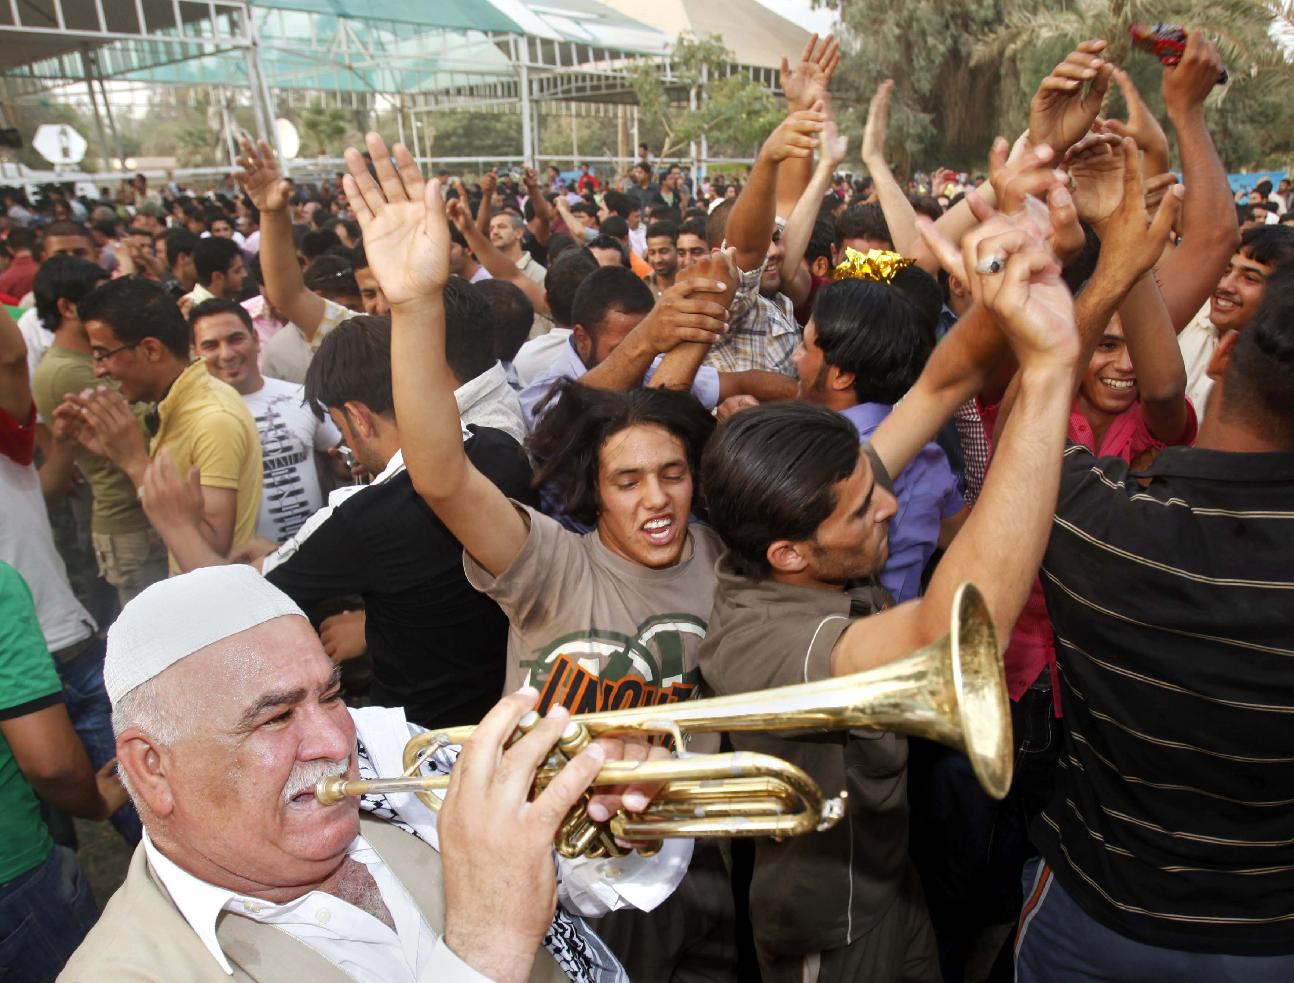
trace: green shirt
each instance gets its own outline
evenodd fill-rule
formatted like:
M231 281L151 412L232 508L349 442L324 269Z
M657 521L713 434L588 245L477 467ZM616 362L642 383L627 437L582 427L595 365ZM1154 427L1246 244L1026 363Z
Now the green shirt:
M62 701L62 687L36 617L32 596L26 583L13 567L0 562L0 722L32 714ZM53 845L33 790L22 773L5 739L0 734L0 884L6 883L35 867L46 859Z
M93 494L92 529L95 533L114 534L140 531L148 528L149 524L137 497L137 492L130 478L109 460L82 448L75 453L77 466L90 484ZM52 346L44 354L31 381L33 396L40 416L48 424L53 418L53 412L63 401L66 395L104 384L94 374L92 358L89 354Z

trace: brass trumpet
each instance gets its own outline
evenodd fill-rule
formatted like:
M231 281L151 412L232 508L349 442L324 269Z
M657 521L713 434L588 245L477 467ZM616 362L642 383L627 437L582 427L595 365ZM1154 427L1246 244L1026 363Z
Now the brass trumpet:
M981 786L995 799L1004 797L1011 783L1013 763L1011 722L997 637L983 595L967 582L955 594L949 634L901 659L854 675L756 692L642 708L577 715L536 777L536 789L544 787L562 765L597 737L634 733L673 736L675 749L684 749L686 734L732 731L801 731L855 729L887 731L933 739L966 752ZM845 793L828 799L804 770L767 754L741 753L683 756L667 760L606 762L594 781L594 786L665 783L644 814L619 814L603 825L589 820L583 809L589 795L568 816L556 839L556 850L566 857L620 855L615 838L650 843L665 837L791 836L829 828L843 816ZM325 805L368 793L412 793L435 811L441 801L432 791L448 788L449 775L422 775L423 764L439 749L461 744L471 736L473 726L420 733L406 744L402 776L370 780L322 779L316 787L316 797ZM539 718L533 712L521 721L521 733L534 726Z

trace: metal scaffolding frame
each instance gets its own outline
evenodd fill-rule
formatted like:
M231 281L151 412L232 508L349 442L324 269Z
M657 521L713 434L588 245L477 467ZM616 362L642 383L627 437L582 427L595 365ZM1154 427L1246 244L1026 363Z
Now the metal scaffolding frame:
M556 0L525 10L525 31L433 26L434 13L374 3L372 16L347 13L355 8L339 2L334 13L322 14L315 3L271 0L0 0L0 63L0 103L74 84L86 86L104 152L123 156L104 80L126 80L158 85L220 86L248 92L257 135L276 145L275 95L289 105L322 101L372 113L383 100L398 109L401 130L408 118L417 156L420 118L439 109L518 114L523 159L535 163L539 108L561 105L565 115L617 117L625 128L631 108L635 143L638 127L636 100L630 83L631 67L645 59L656 64L673 101L692 106L703 94L682 79L668 58L669 37L589 0ZM732 63L722 74L743 73L777 93L779 79L775 69ZM579 20L573 37L541 18L566 5L566 25ZM698 159L707 157L703 140Z
M252 18L247 0L20 0L0 0L0 113L9 100L42 93L57 85L83 81L87 90L101 147L124 164L119 137L104 82L130 73L217 54L242 52L257 135L277 146L273 108Z

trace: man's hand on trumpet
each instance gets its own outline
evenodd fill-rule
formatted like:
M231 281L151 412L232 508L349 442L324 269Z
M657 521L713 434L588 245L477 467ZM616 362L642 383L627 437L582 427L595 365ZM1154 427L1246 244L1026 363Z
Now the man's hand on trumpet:
M504 698L486 716L464 744L452 770L449 787L437 821L444 878L447 915L444 941L460 959L491 979L506 981L527 979L535 953L550 925L558 896L552 846L559 829L606 761L667 757L663 748L648 749L645 740L600 738L570 760L532 801L531 792L537 774L570 722L569 710L555 706L516 742L511 741L520 721L538 702L538 692L528 686ZM635 785L594 795L588 808L589 816L600 823L621 809L642 812L659 786Z

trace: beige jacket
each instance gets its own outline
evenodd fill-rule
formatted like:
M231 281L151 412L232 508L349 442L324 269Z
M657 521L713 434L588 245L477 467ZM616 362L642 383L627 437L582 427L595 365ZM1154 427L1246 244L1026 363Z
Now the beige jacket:
M100 919L59 976L60 983L86 983L113 980L201 983L226 983L230 980L176 907L147 862L142 845L135 852L124 884L112 897ZM226 912L219 916L216 933L222 949L234 969L233 981L276 981L307 980L313 983L349 983L350 977L312 949L280 929ZM361 833L401 881L430 928L439 935L444 931L445 911L441 866L438 852L406 832L384 822L361 815ZM567 979L549 953L540 947L531 976L532 983L556 983Z

